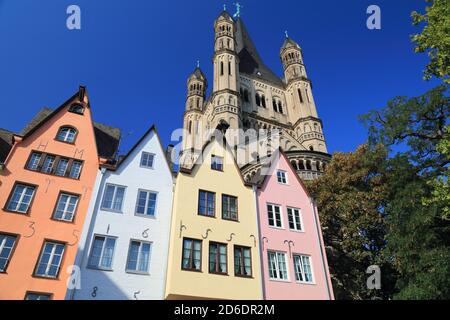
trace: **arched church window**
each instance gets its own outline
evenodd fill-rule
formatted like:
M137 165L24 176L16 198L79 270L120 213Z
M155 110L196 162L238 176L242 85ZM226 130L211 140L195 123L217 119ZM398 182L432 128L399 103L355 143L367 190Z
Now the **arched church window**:
M305 170L305 168L304 161L302 160L300 160L299 165L299 170Z
M248 90L245 89L244 92L244 98L245 102L249 102L249 94Z
M308 159L306 162L306 170L312 170L311 163L310 159L309 161Z
M255 95L256 104L258 107L262 105L261 104L260 96L257 92Z
M265 109L266 107L266 102L265 95L262 95L261 100L262 105Z
M275 99L272 100L273 106L273 110L277 112L278 111L277 107L277 103Z
M314 147L311 145L309 148L310 151L314 151Z
M190 135L192 132L192 122L191 119L188 123L188 131Z
M220 63L220 75L223 76L224 74L224 66L222 60Z
M231 62L228 62L228 74L231 76L232 75L231 70Z

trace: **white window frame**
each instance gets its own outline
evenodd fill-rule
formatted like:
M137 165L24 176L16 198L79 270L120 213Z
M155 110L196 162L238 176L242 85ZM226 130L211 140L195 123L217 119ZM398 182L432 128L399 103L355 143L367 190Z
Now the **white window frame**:
M269 250L267 252L268 265L268 269L269 279L273 281L290 282L289 275L289 267L288 263L287 254L286 252ZM286 268L286 279L284 279L276 277L275 278L270 275L270 264L271 266L270 254L275 254L275 260L276 262L275 267L275 271L276 275L280 275L279 257L278 259L279 254L284 256L284 261Z
M304 227L302 214L301 209L293 207L287 207L288 225L289 229L292 231L301 232L305 232ZM294 228L293 230L290 226L289 215L289 210L292 210L292 214L294 226ZM297 217L295 215L295 211L298 211L298 221L297 221ZM301 225L300 226L300 229L297 229L297 222Z
M118 238L114 236L103 235L99 234L94 234L92 240L87 263L87 268L91 269L108 271L112 271L113 269L114 258L116 251L117 240ZM101 251L99 260L99 264L96 266L90 264L91 256L93 252L95 240L96 237L100 237L104 238ZM115 240L112 254L111 259L111 267L105 267L101 266L101 263L103 259L104 252L106 245L108 239L113 239Z
M122 213L123 211L123 205L125 201L127 187L126 186L108 183L105 184L105 185L101 203L101 210L106 211L118 213ZM114 191L111 204L112 208L110 208L104 207L104 201L106 194L107 190L109 186L110 186L114 187ZM119 188L123 188L124 190L123 198L121 204L120 209L117 210L113 208L114 206L115 199L117 194L117 189Z
M50 155L46 155L42 165L41 172L47 174L52 174L55 168L56 156ZM46 166L47 159L50 159L49 166ZM51 170L48 170L49 169Z
M71 222L74 220L78 205L79 204L80 196L78 195L61 192L58 198L58 199L53 216L53 219L56 220L62 221ZM63 213L61 218L57 218L56 215L62 196L66 196L69 197L64 207ZM70 198L76 198L76 201L73 212L71 212L71 213L67 211L70 203ZM67 214L71 214L70 219L66 219L64 218Z
M276 174L277 180L278 183L284 185L288 185L289 182L287 172L283 170L277 170ZM284 177L285 182L281 181L280 182L280 177L277 175L280 173L282 173L282 175L281 179L283 180Z
M25 298L25 300L52 300L52 294L42 293L31 292L27 292ZM33 295L37 297L37 299L29 299L30 294L31 295ZM41 299L44 297L49 298L47 299Z
M135 215L141 217L152 218L156 218L157 214L158 200L159 196L158 198L159 193L155 191L142 189L138 189L135 210ZM145 207L144 214L140 213L137 212L139 204L139 197L141 192L145 192L147 194ZM155 206L155 210L153 215L148 215L147 212L149 205L150 198L150 194L156 194Z
M303 254L295 254L294 252L293 256L293 260L294 268L295 279L297 283L306 284L316 284L315 281L314 271L312 259L313 258L309 255ZM310 267L311 271L311 281L305 281L297 280L297 264L296 266L297 257L301 258L300 259L300 272L304 280L306 278L303 263L303 258L307 257L309 260Z
M131 239L129 243L129 245L126 262L125 269L126 272L129 273L138 274L142 274L146 275L150 274L150 266L151 258L153 243L148 241L144 241L135 239ZM139 245L138 255L138 259L136 263L136 267L137 269L133 270L132 269L128 269L128 264L130 256L130 251L132 242L137 242L141 245ZM141 256L143 244L149 244L150 247L149 252L147 265L147 269L146 271L142 271L138 270L139 265L141 261Z
M34 197L35 196L36 188L35 186L26 185L24 184L18 183L14 185L14 188L11 195L10 196L6 209L9 211L15 212L23 214L27 214L29 210ZM10 205L14 196L16 192L16 188L20 186L25 187L20 195L20 197L15 208L13 209L10 208ZM26 203L27 207L25 211L20 211L19 209L23 202L23 200L25 196L27 188L32 188L33 192L31 196L30 195L30 200L27 204Z
M271 203L267 203L266 205L267 217L267 222L269 227L272 228L280 229L284 229L283 213L281 205ZM277 226L277 221L276 216L275 207L279 207L280 219L281 226ZM273 218L275 225L270 225L270 218L269 220L270 215L269 206L273 207L272 208Z
M216 171L223 172L224 170L224 157L219 156L215 155L211 155L211 170ZM220 169L217 168L218 163L219 165L220 163ZM215 164L216 168L213 168L213 164L214 166ZM218 161L215 160L217 159Z
M152 169L154 169L155 159L156 157L154 153L146 152L144 150L141 154L140 165L141 168ZM152 165L151 166L145 165L143 164L144 156L144 155L153 157L152 161ZM148 164L148 160L147 158L147 162Z
M12 254L17 243L18 237L17 235L8 234L0 233L0 236L4 236L5 238L0 243L0 255L5 248L11 249L7 257L1 259L5 259L6 261L5 265L3 270L0 269L0 273L6 273L7 268L9 264ZM14 242L12 246L13 247L6 247L6 243L7 237L9 237L14 238Z
M36 267L35 276L39 277L57 279L60 272L63 260L66 248L65 244L52 241L45 241L43 245L41 253ZM53 246L51 251L50 256L46 265L46 269L44 274L38 274L39 267L41 263L42 258L45 252L45 248L47 244L52 244ZM61 253L61 257L60 257L57 271L55 275L50 275L48 274L51 266L52 266L52 262L56 254L55 253L57 246L63 246L63 249Z

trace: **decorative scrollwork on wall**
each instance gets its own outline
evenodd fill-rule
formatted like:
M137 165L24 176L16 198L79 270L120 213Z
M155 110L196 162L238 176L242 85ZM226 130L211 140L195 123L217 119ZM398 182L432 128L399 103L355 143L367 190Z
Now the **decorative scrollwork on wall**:
M291 246L294 247L295 245L293 241L291 240L287 241L289 240L285 240L284 243L287 244L288 244L289 250L289 255L292 256L291 247Z
M262 249L264 252L265 245L264 244L269 242L268 238L266 237L262 237Z
M229 239L226 240L229 242L231 242L233 238L234 235L235 237L235 233L231 233Z
M91 295L94 299L97 295L98 287L96 286L94 286L92 292L91 291Z
M249 238L253 238L254 242L254 247L256 247L256 242L257 244L256 238L253 234L249 236L251 237Z
M32 231L30 235L26 236L23 237L26 238L30 238L34 236L35 232L35 227L34 229L35 223L34 221L29 221L29 229L33 230Z
M67 245L69 246L73 246L77 244L79 240L78 233L80 232L77 230L73 230L72 234L76 240L72 243Z
M206 232L205 236L202 235L203 240L204 239L207 239L210 232L212 232L212 230L211 229L207 229Z
M179 232L180 230L179 237L180 238L181 238L183 230L186 230L187 228L182 222L181 220L180 222L180 227Z

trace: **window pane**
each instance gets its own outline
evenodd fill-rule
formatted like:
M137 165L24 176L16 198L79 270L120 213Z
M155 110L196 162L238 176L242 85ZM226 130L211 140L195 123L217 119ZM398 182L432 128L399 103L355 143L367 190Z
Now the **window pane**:
M137 270L137 266L138 260L139 251L140 243L136 241L132 241L130 245L128 259L127 266L127 270L131 270L133 271Z
M32 153L32 154L28 163L27 167L28 169L36 171L38 168L39 163L41 158L41 154L37 153Z
M90 257L89 262L89 266L94 267L98 267L100 264L101 255L103 246L105 239L104 237L100 237L96 236L93 243Z
M43 164L42 171L44 173L52 173L55 160L55 157L53 156L46 156L46 157Z
M149 243L142 243L141 247L141 251L139 261L139 271L144 272L148 272L149 267L150 251L150 247L151 247Z
M112 209L112 204L115 188L115 187L111 185L107 185L105 191L103 199L102 208L108 209Z
M6 271L6 267L16 240L17 238L16 236L4 235L0 234L0 272L2 272Z
M125 189L122 187L116 187L116 193L115 195L113 209L117 211L121 211L122 207L122 205Z
M146 210L147 196L147 192L143 191L139 191L137 207L136 212L139 214L145 214Z
M69 161L66 159L60 159L60 161L58 163L55 174L58 176L65 176L67 169Z
M28 293L26 296L25 300L50 300L50 295L44 294L40 294Z
M78 161L74 161L71 168L70 172L69 177L75 179L79 179L82 167L82 163Z
M147 215L153 216L155 215L156 203L156 197L157 197L156 193L149 193L148 206L147 211Z
M33 187L21 185L16 185L10 200L7 206L7 209L11 211L22 212L20 213L25 213L27 212L33 196L35 188Z
M109 270L112 266L112 262L115 244L115 239L113 238L107 238L106 241L101 261L101 267L108 268Z

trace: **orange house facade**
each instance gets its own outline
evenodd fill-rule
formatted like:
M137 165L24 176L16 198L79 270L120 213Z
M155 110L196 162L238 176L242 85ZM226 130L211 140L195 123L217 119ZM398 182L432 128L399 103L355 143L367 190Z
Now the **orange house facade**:
M117 129L93 123L88 96L84 87L80 87L79 91L56 110L42 109L20 135L12 134L11 148L0 168L0 299L64 299L68 286L73 284L70 279L77 249L94 186L99 166L104 165L115 155L120 135Z

